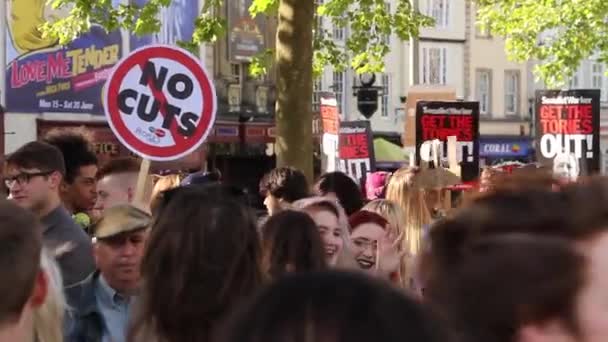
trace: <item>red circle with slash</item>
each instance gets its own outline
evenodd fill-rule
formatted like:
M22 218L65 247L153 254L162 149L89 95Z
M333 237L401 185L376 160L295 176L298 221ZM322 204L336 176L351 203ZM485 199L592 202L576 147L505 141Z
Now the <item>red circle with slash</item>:
M161 45L153 45L137 49L117 64L107 82L103 98L105 112L109 125L121 143L133 152L146 159L160 161L166 161L178 159L196 150L205 140L210 133L215 120L217 105L215 89L206 71L198 59L187 51L179 48Z

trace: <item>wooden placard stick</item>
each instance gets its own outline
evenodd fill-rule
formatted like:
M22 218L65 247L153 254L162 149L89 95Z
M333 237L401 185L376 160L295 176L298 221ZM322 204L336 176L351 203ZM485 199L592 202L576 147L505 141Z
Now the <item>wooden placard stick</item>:
M151 163L149 159L142 159L139 172L137 181L137 185L134 199L134 203L140 205L145 205L144 197L146 192L146 188L148 179L148 175L150 170Z
M447 150L448 160L448 166L450 171L459 177L461 177L461 167L458 163L457 154L457 136L448 136L447 139L448 146ZM452 191L448 190L446 194L445 205L446 203L446 208L454 209L452 207Z
M442 145L441 140L440 142L437 138L436 140L433 140L432 149L432 158L434 165L435 168L440 168L441 166L441 161L440 152Z
M457 154L457 136L447 136L447 145L448 143L447 151L449 170L453 173L459 177L462 177L461 172L461 168L458 163Z

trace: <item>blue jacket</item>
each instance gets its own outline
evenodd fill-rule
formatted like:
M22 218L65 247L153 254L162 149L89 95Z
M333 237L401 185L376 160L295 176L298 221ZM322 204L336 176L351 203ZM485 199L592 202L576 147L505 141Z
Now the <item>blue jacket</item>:
M65 289L66 296L69 308L66 315L65 334L65 342L102 342L104 323L104 319L98 307L95 292L99 271L96 271L86 279L79 283Z

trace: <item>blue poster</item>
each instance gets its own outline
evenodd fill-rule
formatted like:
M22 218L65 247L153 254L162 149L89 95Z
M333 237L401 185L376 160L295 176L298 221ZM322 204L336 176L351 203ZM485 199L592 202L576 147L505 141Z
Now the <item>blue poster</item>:
M121 32L106 33L104 29L96 26L66 46L59 46L57 41L43 36L38 27L47 21L52 21L67 15L67 10L54 10L45 4L46 0L9 0L7 9L6 50L7 63L6 78L6 110L12 112L32 113L47 112L58 112L103 114L102 101L102 89L113 67L123 56Z
M176 46L178 41L191 41L194 30L194 24L199 12L198 0L173 0L169 7L161 8L159 15L161 26L159 32L155 34L144 36L131 35L130 40L130 47L131 51L144 46L152 44L162 44ZM146 4L148 0L134 0L138 6L142 6Z

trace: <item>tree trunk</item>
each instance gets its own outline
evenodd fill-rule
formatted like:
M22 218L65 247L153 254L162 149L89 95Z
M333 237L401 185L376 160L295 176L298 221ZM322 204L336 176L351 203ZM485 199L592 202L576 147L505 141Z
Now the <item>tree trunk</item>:
M312 62L313 56L312 41L313 37L312 28L314 17L314 0L280 0L276 44L277 87L276 118L277 135L276 140L277 166L292 166L302 171L310 181L313 177L312 105Z

